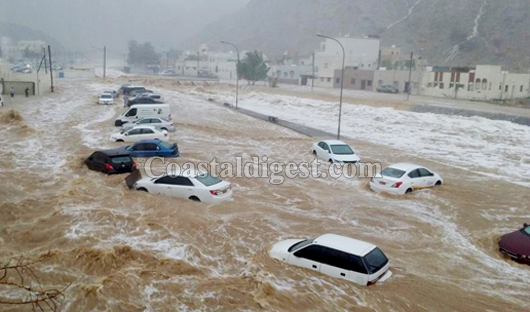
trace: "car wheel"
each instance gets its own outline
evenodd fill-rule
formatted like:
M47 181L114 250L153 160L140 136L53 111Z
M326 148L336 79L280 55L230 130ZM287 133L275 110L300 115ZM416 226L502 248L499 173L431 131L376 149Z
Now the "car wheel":
M413 192L413 190L414 189L410 188L406 190L405 194L409 194Z
M441 186L442 184L442 182L441 181L437 181L435 184L435 186Z
M200 202L200 199L199 198L195 196L191 196L189 199L196 202Z
M139 188L136 190L148 193L148 190L147 189L142 187L143 188Z
M125 142L121 139L117 139L119 140L116 140L116 142Z
M315 150L313 150L312 153L314 156L317 156L317 154Z
M165 128L161 128L161 130L169 131L168 130L168 129L164 127Z
M329 159L330 164L333 164L333 160L331 159Z

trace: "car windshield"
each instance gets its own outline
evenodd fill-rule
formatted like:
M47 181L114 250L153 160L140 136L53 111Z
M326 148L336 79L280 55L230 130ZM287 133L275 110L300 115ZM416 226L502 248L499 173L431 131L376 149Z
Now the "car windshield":
M389 167L385 168L381 173L383 176L394 178L401 178L405 173L405 171Z
M111 158L112 163L117 164L123 163L127 163L131 161L131 160L130 156L116 156Z
M296 243L289 248L288 251L289 252L294 251L292 250L297 250L306 246L310 244L314 241L315 238L309 238L311 239L307 239L300 242Z
M374 249L364 257L364 261L368 267L370 275L376 273L388 263L388 259L380 249L376 247L375 249Z
M203 174L195 177L195 179L204 185L208 187L222 182L223 181L219 179L210 175L211 174Z
M102 93L101 98L108 99L112 98L112 95L108 94L103 94Z
M331 147L333 154L340 155L349 155L354 154L353 150L347 145L331 145Z
M173 143L173 145L166 142L160 142L159 145L166 149L172 149L174 145Z

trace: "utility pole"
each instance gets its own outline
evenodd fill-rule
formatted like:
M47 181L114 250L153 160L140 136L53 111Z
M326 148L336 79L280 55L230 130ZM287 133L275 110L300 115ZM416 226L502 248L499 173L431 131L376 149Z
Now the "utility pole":
M42 47L43 56L44 60L45 70L45 74L49 73L47 71L47 64L46 55L46 51L45 47Z
M106 46L104 46L103 53L103 77L105 81L106 75Z
M413 52L411 52L411 56L409 66L409 80L407 94L407 101L409 100L412 87L411 86L412 70L413 56Z
M200 52L197 52L197 77L199 77L200 67Z
M232 46L236 49L237 53L236 73L236 104L235 108L238 109L238 95L239 85L238 87L239 81L239 73L238 68L240 61L240 53L238 47L234 44L229 42L223 41L220 42L223 44L227 44Z
M311 92L312 92L314 87L315 71L315 52L313 52L312 55L312 77L311 88Z
M49 62L50 68L50 72L51 86L51 90L52 94L54 92L53 79L52 61L51 49L51 45L48 45Z

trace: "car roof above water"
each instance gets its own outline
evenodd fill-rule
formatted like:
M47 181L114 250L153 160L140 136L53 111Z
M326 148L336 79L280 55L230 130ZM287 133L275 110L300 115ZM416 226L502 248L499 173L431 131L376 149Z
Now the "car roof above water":
M415 164L407 163L396 163L398 164L393 164L387 167L398 169L401 170L406 171L418 168L422 168L424 167Z
M347 237L334 234L326 234L316 237L313 243L332 248L341 251L355 255L360 256L364 256L376 247L375 245L362 241Z
M321 142L324 142L328 144L329 145L348 145L342 141L338 140L324 140Z

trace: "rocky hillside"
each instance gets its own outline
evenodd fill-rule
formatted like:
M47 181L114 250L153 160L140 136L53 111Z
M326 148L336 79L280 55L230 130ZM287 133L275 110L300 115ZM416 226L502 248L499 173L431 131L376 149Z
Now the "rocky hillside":
M411 50L421 54L429 60L430 64L445 65L501 64L513 70L527 71L530 64L528 53L530 49L530 2L526 0L332 0L252 0L245 8L205 27L200 33L187 41L185 45L190 46L190 42L207 42L213 47L219 47L219 40L230 40L240 45L242 49L257 49L273 55L281 54L287 50L292 54L309 54L318 44L319 40L315 37L315 33L323 33L334 36L344 35L359 36L365 34L381 35L383 45L397 44L406 51Z

